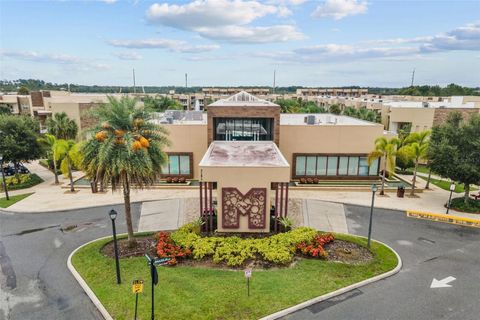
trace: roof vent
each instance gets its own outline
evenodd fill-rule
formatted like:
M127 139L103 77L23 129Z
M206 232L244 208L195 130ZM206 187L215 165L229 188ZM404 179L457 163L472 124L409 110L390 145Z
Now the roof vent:
M308 115L306 118L306 123L309 125L314 125L315 123L315 116L313 115Z

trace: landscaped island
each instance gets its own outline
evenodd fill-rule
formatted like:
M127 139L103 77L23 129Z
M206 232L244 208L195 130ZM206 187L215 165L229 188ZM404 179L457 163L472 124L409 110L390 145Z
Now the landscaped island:
M129 248L126 241L120 241L121 256L130 256L121 260L122 285L116 285L114 263L111 239L103 239L87 245L76 252L72 259L73 265L85 280L114 319L133 319L134 296L131 292L131 282L136 279L144 279L147 291L139 297L138 319L150 318L150 275L144 253L162 257L170 257L173 265L158 267L159 283L155 289L155 310L157 318L170 319L256 319L324 294L361 281L394 269L398 263L395 253L381 244L373 242L370 251L366 247L366 239L342 234L326 234L304 227L274 235L244 236L218 235L212 236L200 235L198 225L189 224L174 232L138 236L136 249ZM248 297L243 268L253 268L250 292Z

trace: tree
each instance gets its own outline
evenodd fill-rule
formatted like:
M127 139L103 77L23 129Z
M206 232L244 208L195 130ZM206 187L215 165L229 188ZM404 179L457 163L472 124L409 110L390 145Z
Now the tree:
M109 96L109 103L94 110L96 117L102 123L91 129L93 137L83 144L80 150L82 156L81 167L90 179L105 185L111 183L112 191L122 189L123 193L129 244L134 245L133 227L131 215L130 190L132 185L141 188L153 184L159 176L162 166L168 158L162 149L169 144L167 137L167 132L163 127L149 121L152 115L144 108L135 108L136 100L126 97L117 100Z
M169 109L182 110L183 106L177 101L170 98L166 96L162 96L158 95L154 97L148 96L147 95L144 99L144 107L152 111L159 112L164 112L164 111Z
M29 91L27 87L26 86L23 86L19 87L19 88L17 92L18 95L29 95Z
M329 111L330 113L338 115L341 114L341 109L339 105L337 104L333 104L329 106Z
M74 140L69 140L59 139L55 145L55 156L54 161L58 161L61 160L60 169L64 175L68 176L70 183L70 191L75 192L72 172L74 165L78 167L81 163L81 156L79 150L79 144L76 144Z
M18 180L18 164L21 162L26 162L37 159L42 155L42 149L40 144L37 140L40 129L39 122L28 116L0 115L0 152L3 156L6 162L12 162L14 165L16 174Z
M464 184L465 189L464 202L468 204L470 187L471 184L480 184L480 114L472 115L468 121L464 121L460 112L453 112L448 115L446 123L433 127L429 147L428 154L431 170L442 176Z
M409 168L414 167L415 163L414 162L414 156L411 151L408 147L402 147L404 148L399 148L396 154L396 166L398 167L404 172Z
M11 114L11 111L9 107L2 105L0 105L0 115L5 114Z
M75 121L69 118L65 112L55 113L52 117L48 119L46 123L47 127L47 133L54 135L58 139L68 140L71 139L75 139L77 135L78 131L78 126Z
M47 153L50 154L53 160L54 169L55 183L55 184L59 184L57 165L57 160L58 147L58 141L60 141L55 138L55 136L47 133L41 138L39 138L39 142L45 146L47 147Z
M276 102L281 108L281 112L284 113L299 113L300 109L300 102L296 99L280 99L276 100Z
M426 158L429 144L429 137L431 133L428 129L419 133L415 132L410 134L405 140L408 145L404 148L408 148L411 152L414 158L414 171L412 183L411 196L414 196L414 192L419 161Z
M395 169L395 161L394 161L398 144L399 142L397 138L392 138L388 140L384 137L380 137L375 140L375 149L369 154L368 159L369 166L375 159L383 158L384 162L383 165L384 165L382 177L382 182L380 195L384 195L384 190L385 178L387 173L394 173Z

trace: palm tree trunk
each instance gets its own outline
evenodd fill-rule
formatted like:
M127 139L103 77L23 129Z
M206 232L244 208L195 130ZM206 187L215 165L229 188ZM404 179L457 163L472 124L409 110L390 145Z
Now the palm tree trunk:
M431 176L432 171L430 167L429 169L429 174L427 180L426 186L425 189L429 189L429 187Z
M53 155L54 174L55 178L55 184L58 185L59 183L58 174L57 163L55 155L55 152Z
M72 169L70 161L68 157L67 158L68 172L70 183L70 190L71 192L75 192L74 186L72 173Z
M470 184L466 183L464 185L465 194L464 195L464 203L467 204L469 200Z
M412 183L411 194L410 194L413 198L414 194L415 186L416 182L416 178L418 166L419 159L417 158L416 157L415 164L414 173Z
M384 166L382 176L382 181L380 195L384 195L384 188L386 172L387 164L387 158L385 155L384 160L385 160L384 162Z
M136 242L134 236L132 221L131 213L130 192L130 188L128 179L128 175L125 173L123 173L123 193L124 197L125 215L127 228L128 238L128 242L130 246L134 246Z
M18 169L18 164L17 162L13 162L15 174L15 176L17 183L20 183L20 179Z

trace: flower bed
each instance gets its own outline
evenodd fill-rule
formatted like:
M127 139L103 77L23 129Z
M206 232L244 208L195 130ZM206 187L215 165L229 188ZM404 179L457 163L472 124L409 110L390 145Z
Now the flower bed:
M229 270L192 265L201 260L178 258L178 265L174 267L158 267L159 283L155 288L155 317L161 319L244 319L256 319L315 297L347 286L394 269L398 262L394 253L380 243L372 242L371 251L366 249L366 239L347 235L335 234L335 241L326 244L324 248L329 256L325 258L309 258L297 252L297 257L304 256L288 268L273 268L266 270L253 269L253 274L251 279L250 296L247 296L244 271ZM112 242L111 238L96 241L78 250L71 259L74 266L114 319L121 320L133 319L133 302L134 296L131 292L131 284L133 280L144 279L146 290L139 298L138 319L149 319L151 308L149 289L151 284L150 279L150 272L144 256L132 256L120 259L120 267L122 274L122 284L117 285L115 275L115 260L109 255L102 254L102 250ZM362 248L370 254L372 258L364 263L337 263L343 259L339 254L346 254L344 249L350 250L357 247ZM155 238L149 236L152 246L146 245L145 250L155 249ZM119 242L124 241L124 236L119 236Z
M254 238L254 237L243 238L236 236L213 236L203 237L198 232L198 227L194 224L187 224L171 234L164 232L158 234L157 256L161 258L172 258L170 264L176 264L187 259L203 262L208 261L220 266L239 267L252 264L263 267L280 266L285 266L291 263L298 256L327 259L328 255L324 248L326 244L333 242L336 238L331 234L322 234L313 229L305 227L297 228L291 231L265 237Z

